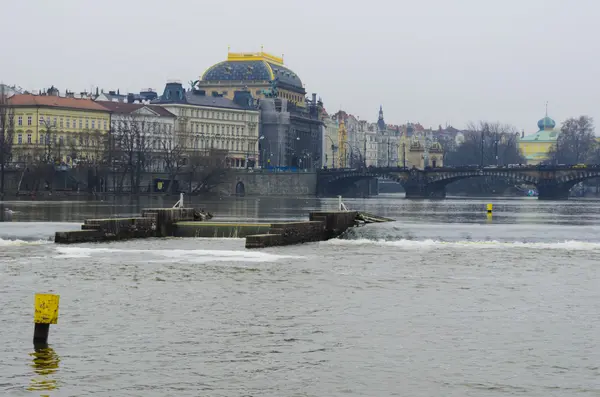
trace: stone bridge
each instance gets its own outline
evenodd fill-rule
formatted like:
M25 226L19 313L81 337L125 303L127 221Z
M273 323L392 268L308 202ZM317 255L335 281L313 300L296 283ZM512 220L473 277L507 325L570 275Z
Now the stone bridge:
M571 188L578 183L588 179L600 177L600 165L580 165L578 166L537 166L503 167L452 167L432 168L424 170L398 167L375 167L356 169L342 169L320 170L317 183L317 191L319 195L325 196L338 194L347 186L359 180L379 177L396 181L402 185L406 192L406 198L444 198L446 194L446 186L451 183L463 179L478 177L490 177L503 178L519 183L535 185L538 191L538 199L567 199Z

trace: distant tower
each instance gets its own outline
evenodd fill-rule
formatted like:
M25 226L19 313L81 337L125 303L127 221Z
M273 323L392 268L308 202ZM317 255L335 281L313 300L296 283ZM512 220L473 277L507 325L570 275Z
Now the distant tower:
M343 168L348 167L347 150L347 130L345 124L343 115L340 113L338 133L338 152L339 156L338 163Z
M384 131L386 130L386 126L383 113L382 107L380 104L380 107L377 125L378 129L378 131Z

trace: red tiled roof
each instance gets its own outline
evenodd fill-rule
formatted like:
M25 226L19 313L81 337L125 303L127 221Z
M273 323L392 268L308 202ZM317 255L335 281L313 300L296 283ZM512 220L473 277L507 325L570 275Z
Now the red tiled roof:
M135 103L129 103L106 101L98 101L96 102L112 112L122 114L129 114L142 108L146 107L156 112L159 116L168 117L175 117L175 115L164 108L160 106L156 105L143 104Z
M90 99L71 98L47 95L18 94L13 96L9 100L9 104L13 106L28 106L51 107L55 107L75 109L99 111L107 111L107 109Z

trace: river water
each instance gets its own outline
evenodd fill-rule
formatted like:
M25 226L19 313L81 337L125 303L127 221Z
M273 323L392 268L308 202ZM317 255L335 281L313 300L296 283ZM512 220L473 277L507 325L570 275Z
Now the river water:
M164 239L58 246L48 241L55 231L76 229L85 217L134 214L149 203L60 202L4 203L14 211L11 222L0 223L0 395L115 396L600 396L600 201L543 202L535 199L493 200L495 210L491 220L485 213L486 199L449 199L442 201L412 201L393 194L376 198L344 201L350 207L394 218L398 221L355 229L344 238L320 243L247 251L242 239ZM224 220L304 219L310 209L333 209L336 200L306 199L247 199L202 202L202 206ZM60 293L59 323L51 326L49 348L33 350L33 297L36 292ZM155 202L151 205L173 205L169 202Z

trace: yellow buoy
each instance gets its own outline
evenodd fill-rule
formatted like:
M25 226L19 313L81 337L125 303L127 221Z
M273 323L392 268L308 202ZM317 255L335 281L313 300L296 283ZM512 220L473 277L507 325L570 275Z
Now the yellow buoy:
M487 213L490 214L492 213L493 208L493 204L489 203L488 205L487 203Z
M34 323L43 324L57 324L58 317L59 303L59 295L49 294L35 294L35 300Z

